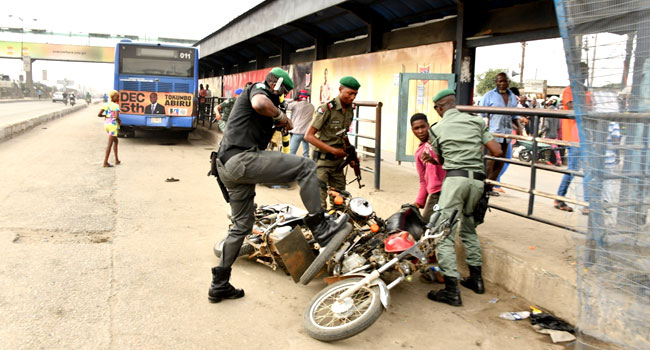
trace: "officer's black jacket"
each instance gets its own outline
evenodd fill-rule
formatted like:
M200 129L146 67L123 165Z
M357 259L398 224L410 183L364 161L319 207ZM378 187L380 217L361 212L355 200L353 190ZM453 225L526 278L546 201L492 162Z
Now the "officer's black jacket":
M245 89L237 99L231 112L228 120L228 124L218 153L222 154L232 148L248 149L255 147L262 150L266 149L274 133L274 126L272 118L257 113L252 106L251 100L254 95L261 94L267 96L276 106L280 106L279 97L272 93L271 88L265 83L261 82L252 85Z

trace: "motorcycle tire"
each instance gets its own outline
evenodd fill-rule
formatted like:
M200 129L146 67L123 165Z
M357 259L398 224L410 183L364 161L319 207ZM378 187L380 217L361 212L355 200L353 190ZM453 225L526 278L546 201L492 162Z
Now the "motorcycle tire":
M303 327L312 338L327 342L342 340L358 334L370 327L381 315L384 309L380 299L380 288L376 286L365 286L351 296L353 304L345 314L338 315L331 310L331 305L335 302L336 297L363 278L354 277L337 282L321 290L309 303L303 315Z
M352 226L350 223L346 223L344 227L335 235L327 245L314 260L310 266L305 271L300 278L300 282L304 285L306 285L319 273L322 268L341 246L342 243L352 230Z
M246 256L254 252L255 248L250 244L246 242L244 242L241 247L237 257L240 258L238 257ZM222 254L222 247L225 241L225 238L214 245L213 250L214 253L217 258L221 258Z
M530 162L532 159L532 152L528 150L521 150L519 154L519 159L522 161L526 162Z

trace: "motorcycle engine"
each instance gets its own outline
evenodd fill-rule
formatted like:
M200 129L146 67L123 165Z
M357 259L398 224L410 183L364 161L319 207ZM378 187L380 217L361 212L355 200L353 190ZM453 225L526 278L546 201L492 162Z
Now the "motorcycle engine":
M355 197L350 200L349 205L350 211L355 215L362 218L368 218L373 213L373 209L369 202L363 198Z
M383 249L375 249L372 251L372 255L369 260L379 266L383 265L389 260L387 260L385 255Z
M366 259L360 255L356 253L354 253L344 259L342 265L343 265L342 270L341 272L344 274L355 269L360 267L363 266L366 261Z

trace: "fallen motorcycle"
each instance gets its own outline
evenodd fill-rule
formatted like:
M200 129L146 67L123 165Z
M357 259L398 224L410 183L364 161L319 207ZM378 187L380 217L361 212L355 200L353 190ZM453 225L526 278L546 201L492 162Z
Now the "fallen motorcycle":
M274 270L280 268L286 273L292 276L294 281L307 284L322 271L324 266L328 266L327 271L337 273L348 270L341 268L340 256L334 253L352 247L353 242L364 242L364 238L373 235L381 229L383 221L377 217L367 200L357 197L353 199L349 192L331 190L337 203L343 206L343 210L331 212L327 215L333 216L337 219L350 222L332 238L326 247L320 247L303 220L307 212L289 204L264 205L256 208L254 225L251 233L246 236L237 257L244 257L269 266ZM214 252L217 257L221 257L222 248L224 240L214 245Z
M392 215L387 221L385 232L374 236L355 248L351 247L341 254L341 275L326 278L326 282L334 282L322 290L312 298L304 312L303 325L310 336L316 339L329 342L345 339L360 333L372 325L388 307L390 302L390 290L403 281L410 280L415 271L427 269L430 257L434 255L437 245L449 235L456 220L457 211L439 223L425 225L417 209L411 205L404 205L400 211ZM436 223L441 215L437 205L431 222Z

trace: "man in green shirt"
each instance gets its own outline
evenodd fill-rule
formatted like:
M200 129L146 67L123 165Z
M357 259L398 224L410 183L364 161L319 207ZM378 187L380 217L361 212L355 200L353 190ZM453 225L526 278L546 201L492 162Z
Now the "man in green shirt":
M343 169L336 170L344 161L346 154L347 133L353 119L355 106L353 102L357 95L360 84L356 79L349 75L340 79L339 95L332 100L322 105L316 110L311 124L305 136L305 140L317 148L314 152L314 159L317 163L317 169L318 179L328 187L333 187L338 190L345 190L346 181ZM320 193L322 208L327 209L327 190L321 187ZM330 198L330 202L334 206L333 198Z
M434 150L438 156L438 161L447 172L442 187L439 202L442 212L440 219L450 217L453 211L458 209L457 218L460 218L460 228L459 233L466 250L467 262L471 276L462 280L461 284L479 294L485 293L481 273L482 260L480 244L476 233L473 215L476 205L483 194L485 175L483 160L482 145L486 146L492 156L502 156L502 150L493 138L481 117L460 112L456 109L455 92L448 88L437 93L433 100L435 110L443 119L430 129L430 141ZM431 291L427 294L429 299L455 306L461 306L462 302L458 285L458 275L456 257L454 248L455 234L459 229L455 224L450 235L438 246L437 257L445 282L445 288L437 291Z

